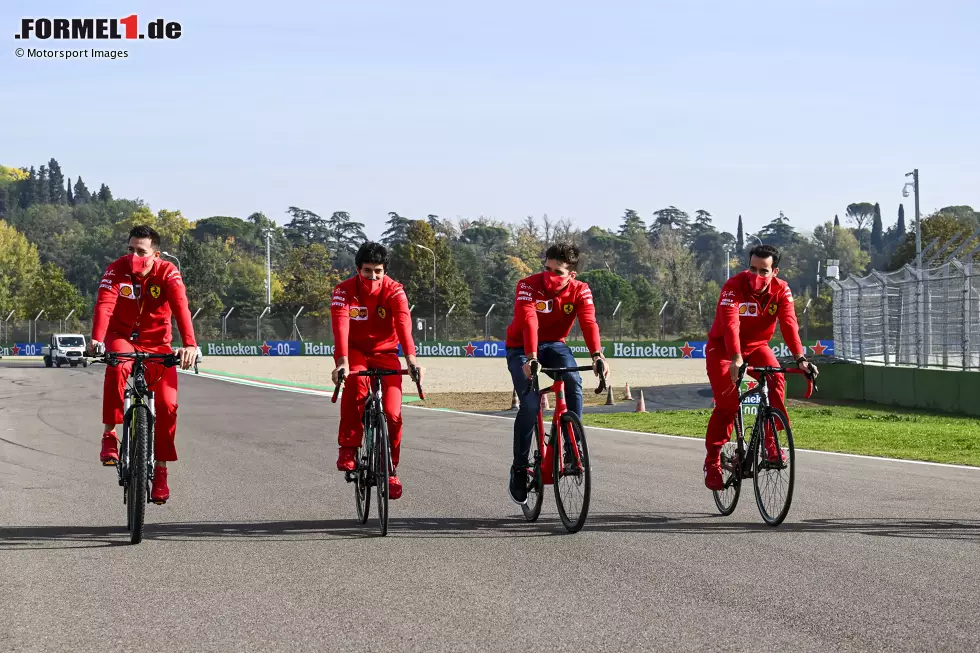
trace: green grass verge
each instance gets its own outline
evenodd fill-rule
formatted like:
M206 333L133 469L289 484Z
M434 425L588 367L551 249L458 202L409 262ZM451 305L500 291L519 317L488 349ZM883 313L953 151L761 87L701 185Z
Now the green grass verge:
M898 409L883 409L877 406L791 406L789 410L795 446L804 449L868 455L935 462L980 466L980 420L969 418ZM586 414L583 420L586 425L655 433L703 438L711 410L700 409L635 413ZM752 427L754 417L746 419L746 430Z

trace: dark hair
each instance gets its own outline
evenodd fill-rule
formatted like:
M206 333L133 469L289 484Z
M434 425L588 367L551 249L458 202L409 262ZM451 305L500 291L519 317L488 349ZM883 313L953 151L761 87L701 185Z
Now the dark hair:
M149 238L153 247L158 249L160 245L160 234L154 229L147 225L137 225L132 228L129 235L130 240L134 238L139 239Z
M375 242L365 242L358 250L355 256L355 261L356 267L359 271L364 263L373 264L382 264L387 272L389 266L390 258L388 250L382 244Z
M772 268L777 268L780 261L780 254L778 248L772 245L765 244L754 247L750 252L750 258L753 256L758 257L763 259L771 257L773 260Z
M571 271L576 271L579 261L580 250L574 245L567 243L556 243L548 248L545 254L545 260L555 260L561 263L566 263Z

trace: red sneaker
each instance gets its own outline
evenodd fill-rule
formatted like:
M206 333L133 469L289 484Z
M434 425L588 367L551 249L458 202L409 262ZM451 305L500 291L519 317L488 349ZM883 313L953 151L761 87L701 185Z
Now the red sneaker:
M402 495L402 484L396 475L391 475L389 478L389 499L394 500L399 499Z
M722 491L724 488L724 482L720 462L707 463L707 461L704 466L704 481L705 485L709 490L716 491Z
M115 432L105 432L102 439L102 446L100 456L100 460L103 466L115 466L118 462L119 458L118 451L118 443Z
M772 445L766 445L766 456L769 463L786 465L788 458L785 450L779 449L778 452L774 444Z
M351 472L357 469L357 447L340 447L340 453L337 457L337 469L343 472Z
M167 480L168 471L167 468L156 466L154 470L151 494L151 501L158 505L162 505L169 499L170 493Z

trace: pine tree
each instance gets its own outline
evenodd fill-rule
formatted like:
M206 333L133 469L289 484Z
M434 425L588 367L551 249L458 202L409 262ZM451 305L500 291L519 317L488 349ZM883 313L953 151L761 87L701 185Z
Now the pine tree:
M879 203L875 203L871 236L871 247L873 252L880 252L883 248L883 230L880 207Z
M412 221L411 219L400 216L397 212L388 212L389 219L386 223L389 228L382 234L381 241L385 246L390 247L407 242L407 234L408 228Z
M30 166L28 178L21 182L20 207L26 209L33 205L37 202L37 173L34 167Z
M76 204L85 204L91 202L92 198L90 191L87 188L81 177L79 175L74 186L74 199Z
M838 215L835 214L834 222L834 226L835 228L839 228L840 227L840 223Z
M49 197L51 203L56 204L62 204L66 203L65 190L64 192L65 180L59 164L56 159L51 158L48 163L48 175Z
M75 201L72 190L72 185L69 177L67 181L66 192L66 200L68 204L73 206L75 205Z
M37 189L37 201L41 204L47 204L51 201L49 181L49 172L46 166L42 165L39 169L39 171L36 189Z
M644 221L637 212L631 209L627 209L624 215L622 224L620 228L619 236L632 239L638 234L642 235L646 233L647 228Z
M110 190L108 186L103 183L100 188L98 193L98 197L99 201L104 202L108 202L112 200L112 195Z
M904 239L906 232L906 227L904 210L904 206L900 204L898 212L897 232L898 240L900 241Z
M739 254L744 251L744 233L743 226L742 217L743 216L739 215L738 220L737 234L736 241L736 250Z

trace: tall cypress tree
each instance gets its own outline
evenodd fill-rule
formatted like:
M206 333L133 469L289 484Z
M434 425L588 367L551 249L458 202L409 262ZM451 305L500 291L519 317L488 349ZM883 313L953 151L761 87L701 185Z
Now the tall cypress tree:
M98 197L99 201L104 202L108 202L112 200L112 195L110 190L108 186L103 183L100 188L98 193Z
M897 233L899 240L903 240L906 233L906 227L904 210L904 206L900 204L898 212Z
M21 184L20 203L21 208L27 209L37 202L37 173L34 167L30 166L28 178L18 183Z
M91 202L92 198L91 194L81 177L79 175L74 186L74 199L76 204L85 204Z
M47 167L43 165L40 166L36 188L37 192L37 203L44 204L50 203L51 199L50 195L49 174Z
M52 157L48 163L48 176L49 198L50 202L56 204L62 204L66 203L66 198L64 189L65 181L59 163Z
M743 253L744 247L744 233L743 226L742 217L740 214L738 217L737 235L736 238L736 249L739 254Z
M838 215L835 214L834 223L834 227L838 228L840 227L840 223Z
M873 221L871 233L871 246L872 252L880 252L883 248L883 230L880 207L879 203L875 203L874 208Z
M66 188L66 200L68 204L74 206L75 204L74 196L72 190L72 186L70 178L68 178Z

